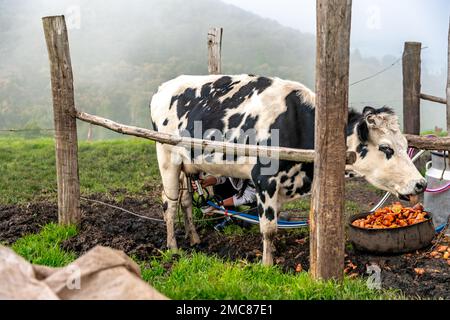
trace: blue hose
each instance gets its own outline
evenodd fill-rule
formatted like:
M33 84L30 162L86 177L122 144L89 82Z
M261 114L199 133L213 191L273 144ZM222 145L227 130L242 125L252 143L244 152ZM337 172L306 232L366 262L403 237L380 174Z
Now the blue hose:
M259 223L259 218L260 217L249 214L239 212L231 210L226 210L226 212L230 214L230 215L242 220L252 223L257 224ZM305 221L294 221L278 220L278 227L281 228L294 228L307 227L309 222ZM225 213L224 209L217 205L211 201L206 202L212 207Z
M253 215L235 211L231 210L226 210L230 215L240 219L251 223L258 224L259 222L259 217ZM278 227L283 228L293 228L308 227L308 221L294 221L278 220ZM225 213L225 210L211 201L206 202L212 207ZM439 226L435 229L436 233L440 233L446 228L447 224L442 224L444 225Z
M447 224L443 224L443 225L436 227L436 233L440 233L441 232L446 228Z

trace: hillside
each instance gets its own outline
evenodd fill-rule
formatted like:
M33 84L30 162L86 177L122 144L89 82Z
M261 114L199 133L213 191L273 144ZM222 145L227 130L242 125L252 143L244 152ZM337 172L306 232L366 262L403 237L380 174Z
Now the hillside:
M314 86L315 36L282 26L276 22L265 19L217 0L191 0L188 5L183 0L136 0L126 8L120 0L94 2L85 0L72 1L30 0L16 1L0 0L0 125L0 129L15 128L52 127L51 103L48 62L41 22L41 16L66 13L70 27L69 34L75 79L76 103L79 108L130 124L146 127L150 126L148 104L151 96L161 83L180 74L207 74L206 33L210 26L224 26L223 73L251 73L285 78L299 81L310 87ZM398 65L376 79L354 87L351 92L352 107L362 108L366 104L382 105L391 104L400 112L401 100L401 69ZM389 66L397 57L386 57L381 61L362 57L356 49L352 56L351 79L357 80ZM105 138L113 135L96 127L94 134L95 138ZM87 127L80 123L80 136L85 139ZM68 14L75 10L79 15ZM425 73L424 79L430 76Z

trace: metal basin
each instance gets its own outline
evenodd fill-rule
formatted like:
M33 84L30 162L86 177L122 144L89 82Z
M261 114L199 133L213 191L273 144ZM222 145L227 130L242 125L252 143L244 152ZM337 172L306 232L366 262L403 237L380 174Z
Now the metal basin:
M355 220L364 218L371 213L362 213L354 216L349 219L349 239L356 250L380 254L396 254L409 252L424 248L430 245L435 235L435 230L433 225L432 218L420 223L413 225L404 227L388 229L367 229L354 226L352 224Z

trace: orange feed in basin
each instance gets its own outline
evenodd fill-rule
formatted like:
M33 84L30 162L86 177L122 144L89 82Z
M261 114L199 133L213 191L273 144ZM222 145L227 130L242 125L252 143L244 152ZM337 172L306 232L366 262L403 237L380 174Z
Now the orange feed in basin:
M405 227L417 224L429 220L430 218L421 204L418 204L413 207L403 207L401 203L395 203L391 206L379 209L372 213L367 215L365 218L358 219L352 222L353 226L366 229L391 229Z

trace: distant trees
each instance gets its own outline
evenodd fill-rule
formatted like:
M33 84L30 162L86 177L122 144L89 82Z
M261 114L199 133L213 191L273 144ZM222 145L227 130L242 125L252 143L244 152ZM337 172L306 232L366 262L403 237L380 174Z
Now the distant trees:
M126 123L146 127L150 126L148 105L151 97L161 83L182 74L207 74L207 61L206 32L210 26L224 26L223 71L230 74L249 73L281 77L301 82L314 89L315 37L282 26L274 21L262 18L219 1L205 0L173 0L133 1L132 5L124 6L121 0L110 0L108 4L85 0L80 0L81 14L81 28L69 31L75 82L75 95L78 108ZM52 127L50 82L47 57L40 18L49 13L48 5L57 6L63 14L66 8L72 5L72 1L64 0L58 2L42 0L12 1L0 0L0 128L20 128L31 125L42 127ZM373 80L351 87L351 101L354 107L361 108L366 104L381 105L388 104L401 111L401 69L400 64ZM351 58L351 81L357 80L379 71L394 61L395 57L386 57L381 60L365 58L356 50ZM99 128L94 128L93 135L95 139L117 136ZM86 139L88 127L80 123L79 130L81 139ZM435 76L424 74L424 80L428 85L437 81Z

